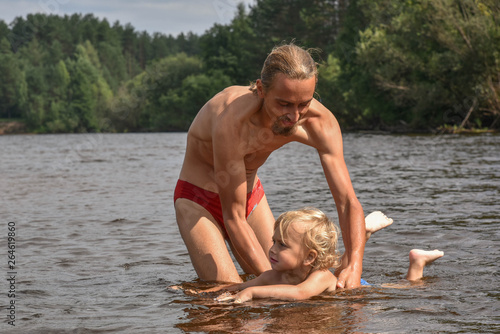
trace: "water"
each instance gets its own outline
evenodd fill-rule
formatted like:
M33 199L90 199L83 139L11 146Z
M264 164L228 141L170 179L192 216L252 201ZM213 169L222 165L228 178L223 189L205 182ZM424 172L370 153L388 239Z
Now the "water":
M15 223L15 298L8 298L9 281L0 279L0 332L5 333L195 333L347 333L351 332L368 333L495 333L500 331L499 246L500 196L500 135L464 136L428 136L344 134L345 157L355 189L366 213L380 209L394 219L395 223L372 237L366 247L363 277L375 285L365 289L324 296L301 302L256 301L237 306L216 303L209 297L195 297L165 289L172 284L200 286L176 227L172 201L172 194L183 157L185 134L113 134L0 136L0 261L3 277L9 272L7 235L9 222ZM315 151L301 144L289 144L270 156L260 175L274 213L313 204L336 218L335 209ZM441 249L446 255L425 270L423 285L404 285L398 289L387 287L383 283L401 283L407 268L410 248ZM6 323L11 299L15 302L15 328Z

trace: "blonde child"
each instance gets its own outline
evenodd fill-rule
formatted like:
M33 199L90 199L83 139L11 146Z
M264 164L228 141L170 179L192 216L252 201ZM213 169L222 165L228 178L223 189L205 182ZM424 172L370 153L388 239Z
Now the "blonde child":
M256 298L270 298L286 300L300 300L307 299L325 292L332 292L336 290L337 277L328 269L338 267L340 263L340 258L337 247L338 237L338 230L334 223L321 211L315 208L304 208L299 210L286 212L279 216L274 225L273 245L269 251L269 258L272 269L263 273L256 278L240 284L221 287L222 289L239 292L233 295L227 292L215 299L219 301L229 301L240 303ZM412 249L410 253L410 264L406 278L413 281L422 277L424 267L443 255L439 250L427 251ZM391 224L393 220L388 218L380 212L376 211L365 218L367 235L367 239L376 231Z

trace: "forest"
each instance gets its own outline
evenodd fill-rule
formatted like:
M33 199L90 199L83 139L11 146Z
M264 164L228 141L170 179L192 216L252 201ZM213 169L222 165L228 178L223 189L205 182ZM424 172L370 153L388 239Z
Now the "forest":
M500 129L500 1L494 0L257 0L252 7L240 5L229 25L215 24L202 35L186 32L176 36L136 31L131 24L111 23L93 16L77 14L61 16L36 13L17 18L12 22L0 22L0 121L16 120L23 123L30 133L186 131L198 111L213 95L229 85L247 85L259 77L263 61L274 46L291 41L305 48L315 48L314 56L320 70L316 96L337 118L343 129L348 131L365 130L404 132L437 132L492 131Z

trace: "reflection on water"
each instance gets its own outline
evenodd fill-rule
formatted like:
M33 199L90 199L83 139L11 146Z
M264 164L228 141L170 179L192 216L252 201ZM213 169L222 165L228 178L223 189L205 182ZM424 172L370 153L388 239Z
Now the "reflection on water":
M211 297L198 298L175 302L188 304L184 311L186 312L185 321L175 326L185 332L228 333L302 333L307 332L315 333L358 332L363 330L361 325L366 320L362 310L366 304L364 298L371 289L363 289L367 291L349 292L341 292L331 296L319 296L307 301L293 302L262 300L256 300L242 304L230 304L214 302Z
M184 157L185 133L155 134L0 136L0 190L0 208L4 237L8 221L16 222L17 233L17 307L15 333L56 332L109 333L200 332L243 333L276 332L347 333L469 332L495 333L500 331L499 241L500 137L496 135L466 136L427 136L348 134L344 136L345 157L355 189L366 213L380 209L394 219L395 223L372 237L366 247L363 277L374 286L300 302L255 301L241 305L219 304L208 296L192 296L166 289L169 285L186 283L200 286L176 227L171 195ZM290 144L272 154L260 173L273 213L309 205L317 206L336 219L336 212L315 151L299 144ZM388 287L388 283L399 284L407 269L410 248L443 249L445 256L426 269L423 284ZM5 294L0 294L0 304L5 306L9 302ZM2 322L0 333L14 329Z
M314 333L333 332L349 332L362 330L358 326L360 317L362 317L362 309L363 305L353 302L346 304L333 300L311 301L305 303L276 303L272 304L261 302L251 302L247 305L231 306L211 305L204 302L200 307L190 306L184 310L189 314L185 317L191 321L178 324L176 327L186 332L218 332L241 333L258 332L275 333L299 333L310 332Z

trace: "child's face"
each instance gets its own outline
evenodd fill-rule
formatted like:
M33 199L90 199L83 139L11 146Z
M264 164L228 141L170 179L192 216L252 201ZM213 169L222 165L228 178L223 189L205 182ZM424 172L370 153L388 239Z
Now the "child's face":
M273 270L281 271L298 269L302 266L307 254L307 250L302 241L301 227L294 223L289 227L286 240L283 240L280 234L279 228L275 229L273 237L273 245L269 252L269 256L271 264Z

